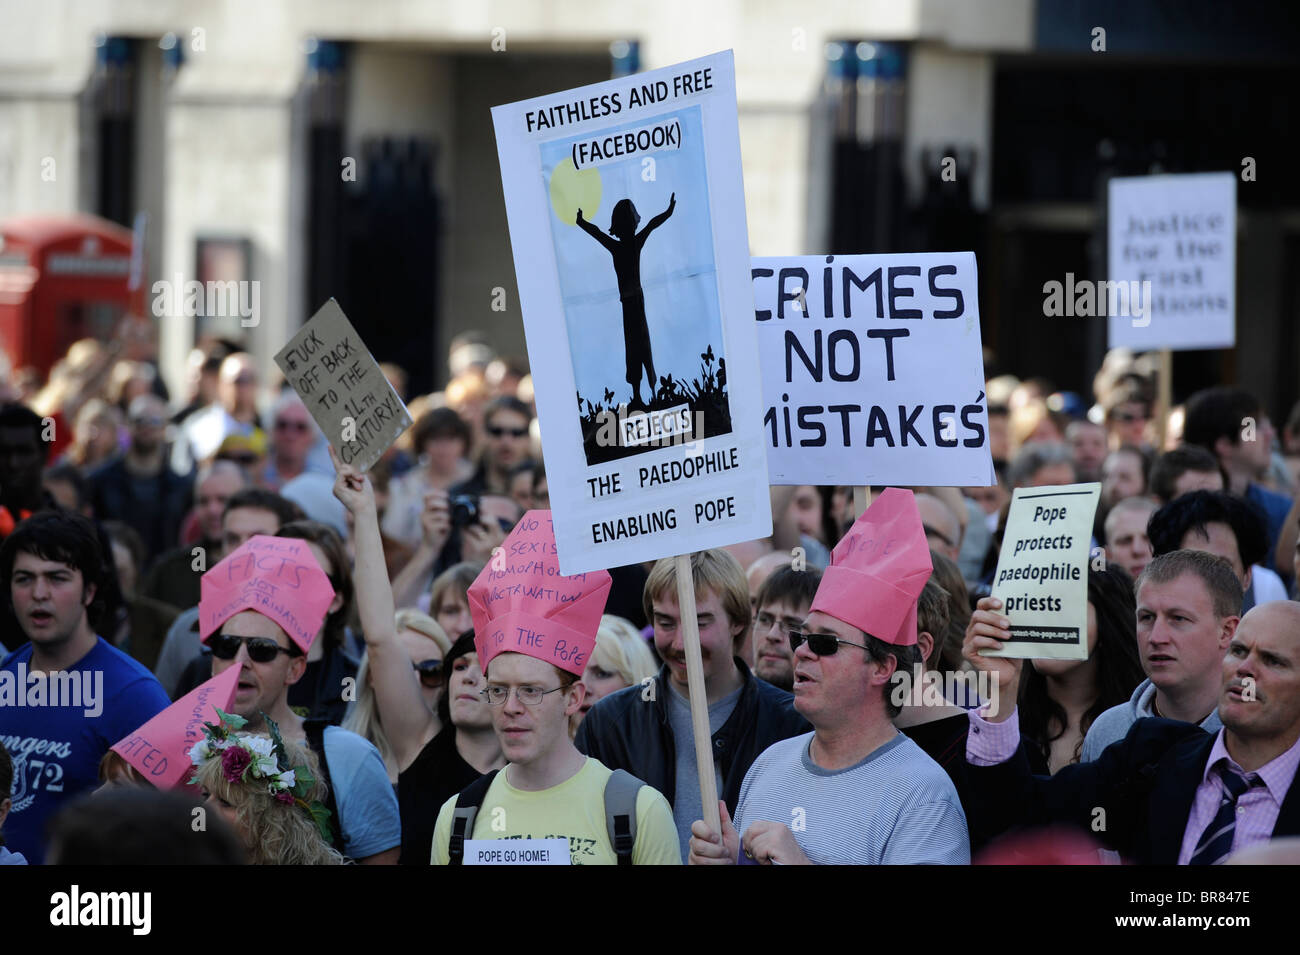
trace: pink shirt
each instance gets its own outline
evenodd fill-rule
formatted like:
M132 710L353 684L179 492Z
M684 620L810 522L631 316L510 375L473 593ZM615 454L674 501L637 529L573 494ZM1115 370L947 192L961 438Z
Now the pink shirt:
M1232 851L1270 839L1283 802L1300 766L1300 738L1289 749L1253 772L1264 782L1248 790L1237 801L1237 818L1233 836ZM1180 865L1188 863L1195 850L1197 842L1217 813L1222 798L1223 788L1213 767L1225 760L1231 768L1244 774L1242 769L1228 754L1224 740L1224 730L1220 730L1209 755L1188 821L1178 861Z
M1289 749L1255 771L1265 785L1251 788L1239 798L1237 808L1238 816L1232 844L1233 851L1271 838L1282 804L1300 766L1300 738ZM1239 772L1242 768L1227 754L1222 728L1217 734L1203 773L1186 826L1178 862L1181 866L1188 863L1203 832L1217 813L1223 790L1214 768L1222 759ZM980 766L996 765L1011 758L1020 742L1017 712L1001 723L987 722L976 709L969 712L970 726L967 743L967 759L970 764Z

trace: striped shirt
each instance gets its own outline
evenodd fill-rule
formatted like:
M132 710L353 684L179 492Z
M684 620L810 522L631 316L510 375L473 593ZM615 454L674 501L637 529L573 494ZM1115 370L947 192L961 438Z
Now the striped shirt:
M808 859L817 864L969 864L969 840L965 816L955 789L947 774L909 738L900 733L852 767L833 771L818 767L809 756L813 732L774 743L755 760L743 782L734 823L741 836L755 821L766 820L787 825Z

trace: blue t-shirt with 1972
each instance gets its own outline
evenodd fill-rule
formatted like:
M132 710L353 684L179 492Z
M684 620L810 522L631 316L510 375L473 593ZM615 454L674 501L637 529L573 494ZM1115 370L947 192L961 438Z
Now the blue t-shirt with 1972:
M10 752L14 765L13 804L3 830L6 845L35 865L44 862L46 823L66 802L97 787L99 762L110 747L133 732L171 703L150 670L99 637L88 654L53 679L41 679L47 689L43 696L52 697L56 679L62 684L59 700L33 698L33 681L26 679L33 651L30 643L8 655L0 664L0 743ZM74 702L82 705L49 705L53 702Z

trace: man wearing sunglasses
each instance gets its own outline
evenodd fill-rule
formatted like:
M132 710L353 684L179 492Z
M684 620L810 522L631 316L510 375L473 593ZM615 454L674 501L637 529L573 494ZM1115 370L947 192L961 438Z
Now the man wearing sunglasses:
M241 667L231 711L247 720L248 732L267 732L266 716L275 721L284 737L313 747L328 785L336 849L361 864L396 864L400 847L399 807L384 764L375 746L356 734L318 721L306 721L288 706L289 688L305 675L308 654L334 597L333 589L306 541L258 535L228 555L207 573L199 616L202 638L212 651L212 677L234 666Z
M333 478L333 473L315 464L313 452L321 436L306 406L296 393L286 389L273 405L268 460L262 474L261 486L278 491L289 481L308 471L312 471Z
M969 843L965 817L954 786L942 769L891 722L900 710L893 698L896 671L911 672L918 659L917 599L932 570L924 529L911 492L887 487L835 548L803 626L788 633L795 656L795 707L813 726L814 732L775 743L759 756L744 779L734 825L721 804L722 833L713 832L703 820L693 823L689 862L693 864L732 864L740 860L768 864L968 864Z
M530 457L530 438L529 431L532 415L527 405L513 396L503 396L492 400L484 411L484 441L478 466L472 477L450 489L449 496L494 494L508 496L510 491L510 475L515 468Z
M529 511L506 541L505 554L530 554L539 542L540 559L518 557L502 569L485 568L468 590L477 652L487 678L483 692L507 766L483 778L443 804L435 828L432 860L435 865L473 860L474 840L538 840L536 844L517 843L522 850L541 850L571 864L681 864L672 814L663 795L625 773L614 774L598 760L582 755L569 739L569 720L580 708L586 691L580 679L594 648L597 631L612 581L604 570L575 577L559 577L549 511Z
M301 507L272 491L255 487L242 487L225 498L216 527L215 543L205 538L198 552L204 558L198 561L193 548L187 548L184 554L185 569L199 577L218 562L224 554L232 553L249 539L259 534L273 536L281 525L306 518ZM173 698L179 698L209 678L210 673L197 636L199 595L195 594L191 605L178 616L169 630L155 668L155 673L162 684L173 692ZM177 598L185 591L178 591L173 595L158 598L181 605ZM223 468L236 468L229 462L223 462ZM196 580L193 590L200 591L200 585ZM218 472L214 463L213 474Z

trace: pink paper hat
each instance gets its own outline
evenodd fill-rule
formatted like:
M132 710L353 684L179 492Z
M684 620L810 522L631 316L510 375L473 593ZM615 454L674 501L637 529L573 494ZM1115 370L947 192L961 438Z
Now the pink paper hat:
M236 692L240 668L232 665L159 713L138 729L111 747L158 789L174 788L185 782L189 771L193 768L188 752L203 736L204 722L218 723L216 709L229 710Z
M201 641L206 642L227 619L244 610L252 610L262 614L280 626L305 654L309 650L321 626L334 595L330 582L305 540L259 535L250 539L204 574L201 580L199 615Z
M550 510L534 510L527 512L503 542L501 551L487 564L467 591L480 666L486 671L490 659L503 652L520 652L581 676L592 652L612 581L606 570L568 576L561 576Z
M917 600L932 571L928 542L912 491L887 487L855 522L845 537L835 547L810 609L820 611L852 625L885 642L903 647L917 643Z

